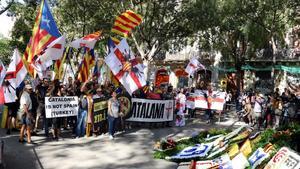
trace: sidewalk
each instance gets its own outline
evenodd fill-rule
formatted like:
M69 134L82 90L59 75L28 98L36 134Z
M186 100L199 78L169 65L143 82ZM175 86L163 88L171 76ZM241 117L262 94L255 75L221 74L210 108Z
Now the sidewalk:
M244 123L235 123L231 112L223 116L224 121L213 123L215 124L206 124L202 118L202 115L195 119L187 120L187 125L181 128L177 127L161 128L151 129L147 128L133 129L129 130L124 133L118 134L114 140L109 140L107 135L96 137L74 139L70 138L64 138L57 141L48 141L44 136L35 136L31 139L39 144L34 146L18 143L18 133L12 133L12 135L6 135L4 129L0 130L1 139L5 141L4 156L5 168L10 169L53 169L57 168L62 169L79 169L94 168L113 169L117 168L126 169L172 169L177 168L177 164L175 163L164 160L158 160L153 158L153 153L152 149L155 142L156 141L163 137L170 136L177 138L186 136L190 136L194 132L214 128L235 128Z

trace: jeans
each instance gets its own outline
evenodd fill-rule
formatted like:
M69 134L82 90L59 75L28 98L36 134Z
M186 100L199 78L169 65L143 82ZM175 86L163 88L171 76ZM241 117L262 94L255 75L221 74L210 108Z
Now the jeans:
M114 135L116 128L117 118L113 117L108 115L108 121L109 129L109 133L112 137Z
M206 108L205 113L206 120L211 120L212 118L212 110L211 109L207 109Z
M46 115L44 115L43 118L43 123L45 132L45 136L48 137L49 135L49 123L47 117L46 119Z
M79 109L77 120L76 135L76 136L80 137L84 136L85 132L86 122L87 110Z

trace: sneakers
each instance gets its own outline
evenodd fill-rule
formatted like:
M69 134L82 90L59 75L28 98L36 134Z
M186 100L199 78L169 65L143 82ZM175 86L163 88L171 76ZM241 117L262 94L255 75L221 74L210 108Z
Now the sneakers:
M109 135L109 139L112 140L115 138L111 135Z
M6 133L8 135L12 134L11 133L10 129L8 129Z
M27 142L23 139L24 140L19 139L19 143L24 143Z

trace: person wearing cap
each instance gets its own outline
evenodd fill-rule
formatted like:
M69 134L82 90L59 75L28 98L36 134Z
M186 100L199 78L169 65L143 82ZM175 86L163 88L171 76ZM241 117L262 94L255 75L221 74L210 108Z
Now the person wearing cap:
M101 98L105 98L105 95L103 94L102 87L98 87L96 90L96 94L93 95L93 99Z
M30 93L32 92L32 87L30 84L26 84L28 85L25 85L25 88L21 96L20 101L20 110L22 114L21 122L22 126L20 131L20 135L19 142L23 143L24 141L24 134L26 128L27 136L27 143L32 144L31 137L31 133L32 115L32 111L31 113L32 107L32 101L30 97Z

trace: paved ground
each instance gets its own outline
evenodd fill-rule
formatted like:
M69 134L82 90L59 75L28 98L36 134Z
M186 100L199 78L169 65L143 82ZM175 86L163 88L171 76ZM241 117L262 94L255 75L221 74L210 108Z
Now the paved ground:
M114 140L109 140L107 136L73 139L67 135L66 137L58 141L50 141L42 136L36 136L32 139L39 144L33 146L31 145L21 144L17 142L18 138L18 133L14 133L11 135L6 135L4 129L0 129L0 139L4 140L5 144L4 156L5 164L5 168L10 169L53 169L57 168L62 169L84 169L89 168L110 169L114 169L118 168L123 169L172 169L177 168L177 164L163 160L152 159L152 149L154 142L162 137L171 136L177 138L191 135L194 131L199 131L211 128L234 128L242 124L241 122L236 123L234 120L233 113L227 113L221 118L221 122L216 122L213 124L204 124L203 115L198 115L197 118L188 120L186 127L152 128L135 128L118 135Z

